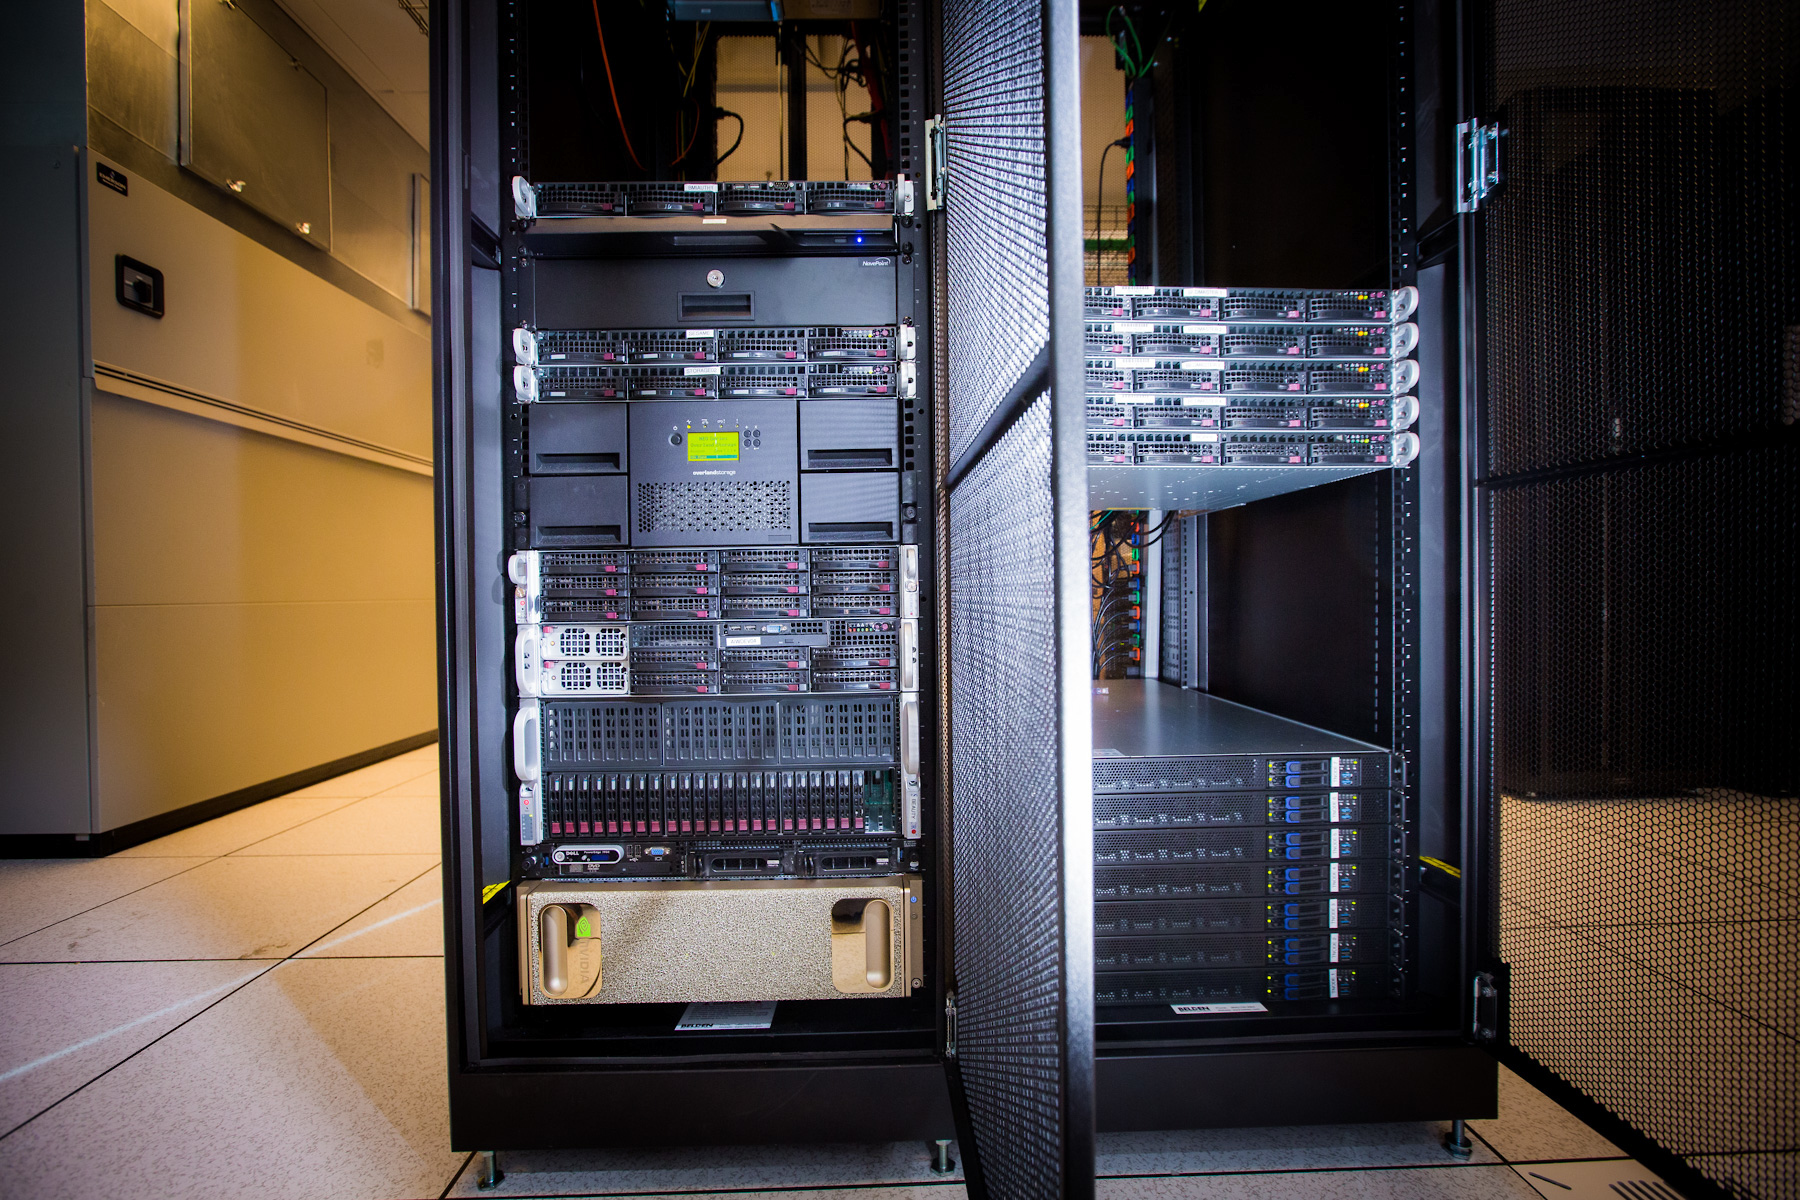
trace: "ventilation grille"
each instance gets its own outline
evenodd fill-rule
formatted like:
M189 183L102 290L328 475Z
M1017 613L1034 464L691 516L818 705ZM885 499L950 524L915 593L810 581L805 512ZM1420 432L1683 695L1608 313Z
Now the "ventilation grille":
M778 760L778 710L775 704L686 703L669 705L666 710L668 741L665 761L671 765L694 763L772 763Z
M625 626L571 626L558 629L556 633L555 655L568 658L590 658L620 660L625 657L627 650L627 631Z
M947 299L948 457L955 462L969 447L1047 343L1049 331L1045 148L1046 142L1043 16L1040 7L984 0L955 0L943 6L943 113L948 129L948 173L956 182L957 199L946 208L947 253L941 258Z
M897 754L895 707L893 701L843 701L805 700L789 702L783 706L781 761L804 762L819 761L895 761Z
M547 703L543 707L544 760L547 767L599 764L657 764L661 762L661 712L656 706L639 704L593 705Z
M1733 3L1504 3L1493 10L1490 90L1480 111L1505 114L1504 185L1483 205L1486 447L1490 503L1492 742L1499 957L1510 964L1509 1019L1512 1045L1713 1182L1721 1195L1796 1200L1800 1189L1800 995L1791 982L1800 929L1800 757L1800 446L1794 435L1800 284L1793 132L1797 27L1792 0ZM1621 1168L1610 1192L1632 1198L1669 1194Z
M1020 847L1054 847L1061 841L1064 800L1058 769L1058 654L1055 622L1045 617L1056 609L1050 398L1044 393L969 471L949 497L951 628L957 630L958 652L951 656L951 766L955 789L952 888L957 911L981 911L981 921L958 924L954 951L958 993L958 1053L983 1172L994 1195L1062 1196L1065 1076L1064 877L1058 854Z
M621 663L607 663L580 661L567 661L556 664L557 683L563 692L623 695L629 693L629 679L626 667Z
M638 482L636 528L639 533L682 532L713 535L738 531L791 531L794 527L791 487L787 481L706 481L698 482Z
M694 622L635 624L629 628L632 647L645 649L658 648L702 647L710 649L716 645L716 627L710 624Z
M1094 787L1097 791L1157 791L1192 788L1197 789L1225 788L1242 789L1260 787L1264 781L1264 774L1257 759L1247 756L1210 756L1193 758L1096 760L1093 766Z

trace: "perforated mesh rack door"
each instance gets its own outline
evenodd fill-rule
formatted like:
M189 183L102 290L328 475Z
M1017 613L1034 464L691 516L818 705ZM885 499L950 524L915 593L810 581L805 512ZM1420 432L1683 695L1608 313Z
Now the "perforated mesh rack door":
M949 180L940 222L946 249L938 282L946 367L949 612L952 972L955 1018L951 1076L968 1114L963 1136L971 1195L1008 1198L1094 1195L1091 707L1087 666L1087 508L1083 397L1077 5L951 0L943 9L943 89Z
M948 172L957 198L946 207L947 254L941 259L948 299L949 453L953 461L964 454L1048 341L1050 320L1047 245L1047 185L1044 16L1040 4L1005 0L951 0L943 6L943 115L948 128Z
M1510 968L1510 1044L1731 1196L1800 1197L1800 995L1792 983L1800 932L1800 440L1794 436L1800 375L1792 114L1796 10L1783 0L1733 4L1503 0L1493 10L1486 119L1503 125L1503 184L1482 206L1481 294L1491 740L1498 917L1491 947Z

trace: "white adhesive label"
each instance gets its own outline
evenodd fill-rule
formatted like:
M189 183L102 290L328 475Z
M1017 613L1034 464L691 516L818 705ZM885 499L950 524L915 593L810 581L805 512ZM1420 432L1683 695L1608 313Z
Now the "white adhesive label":
M1176 1015L1206 1015L1268 1012L1267 1006L1258 1002L1230 1002L1228 1003L1194 1004L1172 1004L1171 1007Z
M777 1004L773 1001L749 1002L692 1003L687 1005L675 1028L679 1031L744 1030L767 1029L771 1027Z
M1211 371L1222 372L1225 368L1225 364L1217 360L1184 360L1179 363L1180 369L1187 371Z
M1330 933L1330 961L1335 962L1339 960L1340 940L1340 936L1337 932Z
M1156 289L1152 286L1134 286L1116 285L1108 289L1111 295L1120 296L1149 296L1154 295Z
M1222 397L1181 397L1181 406L1200 406L1223 407L1228 402Z
M721 368L717 365L711 366L687 367L683 369L684 376L717 376L721 374Z
M1334 859L1341 857L1341 831L1335 827L1330 830L1330 857Z
M1333 788L1339 786L1341 782L1341 761L1339 757L1333 756L1330 760L1330 784Z
M1222 298L1228 294L1228 289L1220 287L1192 287L1181 289L1183 295L1189 297L1217 297Z
M761 636L727 636L724 643L727 647L750 646L759 646L763 643Z
M684 185L684 191L689 192L717 193L718 189L718 185L715 181L710 183L688 183Z
M1219 439L1219 435L1215 433L1197 433L1188 435L1191 442L1217 442Z
M1339 927L1339 902L1335 899L1328 900L1328 927L1334 930Z
M1329 877L1330 891L1335 892L1340 891L1340 868L1337 862L1332 862L1329 867Z
M1157 365L1157 361L1154 357L1132 356L1125 357L1104 357L1097 360L1111 369L1127 370L1134 369L1152 369Z
M1334 791L1329 794L1329 819L1333 824L1342 819L1341 812L1341 806L1338 792Z
M1118 333L1149 333L1154 331L1154 322L1122 321L1104 322L1098 327L1099 331Z
M1328 970L1329 994L1331 998L1339 998L1339 971L1335 968Z
M1221 324L1186 324L1181 327L1183 333L1189 334L1223 336L1228 332L1228 327Z
M709 329L690 329L685 331L685 337L689 339L709 339L715 336L715 330Z

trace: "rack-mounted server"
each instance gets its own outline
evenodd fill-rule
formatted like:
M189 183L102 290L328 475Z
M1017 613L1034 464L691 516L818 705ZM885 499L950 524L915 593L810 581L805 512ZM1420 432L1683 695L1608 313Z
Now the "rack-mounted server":
M1152 682L1108 679L1094 695L1094 777L1097 1001L1104 1007L1230 1003L1257 1011L1294 1001L1396 998L1404 995L1406 950L1402 924L1408 828L1390 777L1391 757L1382 749L1200 693Z
M1418 455L1418 363L1410 357L1419 341L1414 288L1383 291L1169 287L1097 287L1087 289L1085 379L1090 502L1095 508L1219 509L1376 470L1404 467Z
M919 345L890 257L818 258L838 247L879 246L911 203L910 183L532 184L514 180L523 298L506 342L517 449L511 478L512 762L517 787L520 997L529 1004L906 996L922 981L922 838L920 548L906 509L909 464L902 433L918 395ZM722 951L708 972L656 972L657 946L750 921L777 929L753 955ZM744 221L769 238L721 271L656 264L696 248L736 252ZM596 295L625 321L582 324ZM757 303L804 316L777 324L754 320ZM654 239L681 229L681 247Z

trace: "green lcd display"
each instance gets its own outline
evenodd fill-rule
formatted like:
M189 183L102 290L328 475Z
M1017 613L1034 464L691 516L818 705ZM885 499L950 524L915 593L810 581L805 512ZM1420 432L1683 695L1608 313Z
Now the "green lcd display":
M687 437L687 458L689 462L734 461L739 460L739 434L735 432L690 432Z

